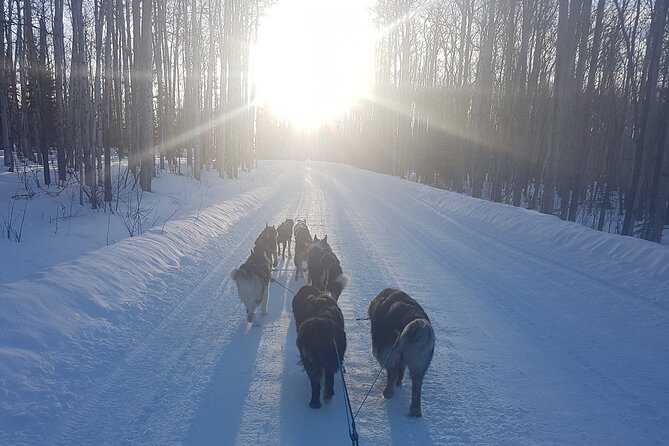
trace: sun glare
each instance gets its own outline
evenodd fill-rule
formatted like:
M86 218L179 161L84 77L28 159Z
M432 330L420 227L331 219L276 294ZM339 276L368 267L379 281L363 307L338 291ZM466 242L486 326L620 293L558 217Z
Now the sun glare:
M255 72L259 102L303 129L317 128L348 109L360 98L368 93L373 83L374 33L371 15L364 0L279 0L261 21L257 45L255 49Z

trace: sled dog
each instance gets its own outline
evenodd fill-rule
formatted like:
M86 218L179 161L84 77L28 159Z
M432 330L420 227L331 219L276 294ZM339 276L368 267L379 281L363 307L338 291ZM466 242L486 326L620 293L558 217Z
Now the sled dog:
M277 231L274 226L270 226L266 224L266 226L257 238L255 242L255 246L256 248L260 247L265 251L271 262L273 266L276 266L278 262L277 243Z
M372 353L378 361L387 370L387 383L383 392L385 399L393 396L396 385L402 385L405 369L409 368L412 384L412 393L409 416L419 417L422 415L421 394L423 379L433 357L435 342L434 332L427 314L417 302L404 292L389 288L384 290L370 302L368 313L371 324L372 346Z
M324 291L329 292L337 301L344 288L348 283L348 278L343 272L339 260L333 252L327 241L327 235L322 239L319 240L315 235L313 244L309 248L307 254L307 269L311 284Z
M239 297L246 309L247 319L248 323L254 323L255 317L255 309L261 305L261 314L267 314L268 298L268 290L271 277L271 265L270 260L264 249L256 247L252 250L250 255L243 265L231 272L231 278L236 281Z
M303 367L309 378L312 392L309 407L316 409L321 407L320 395L321 391L321 380L324 375L324 383L323 398L326 402L330 400L334 394L334 375L340 367L339 358L342 362L346 348L346 337L343 316L334 298L312 286L303 286L296 294L292 303L297 332L297 345Z
M313 240L305 220L297 220L297 221L294 227L295 243L295 255L294 259L295 267L295 280L297 280L299 275L301 275L305 283L308 283L307 270L307 251Z
M289 256L291 256L291 244L293 231L294 221L291 219L287 219L277 227L277 238L278 250L281 251L281 256L285 258L285 251L287 245Z

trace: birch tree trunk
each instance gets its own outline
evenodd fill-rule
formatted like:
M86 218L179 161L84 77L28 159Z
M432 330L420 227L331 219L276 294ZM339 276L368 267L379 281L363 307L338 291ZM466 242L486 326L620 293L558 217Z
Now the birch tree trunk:
M104 147L104 202L108 203L112 203L111 163L111 137L110 133L111 123L111 102L113 83L112 58L112 45L113 35L112 30L114 26L113 9L113 0L104 0L103 4L104 16L104 21L106 26L106 30L104 54L104 90L102 110L102 143Z
M55 92L56 132L58 179L62 186L67 180L66 163L65 130L64 86L65 80L65 53L63 23L63 0L54 0L53 40L54 52L55 84Z
M153 111L152 88L153 81L152 70L152 0L141 0L142 4L141 31L138 47L139 51L136 62L138 77L138 114L140 118L138 122L139 134L139 145L141 157L140 184L144 192L151 192L151 186L155 164L153 148Z

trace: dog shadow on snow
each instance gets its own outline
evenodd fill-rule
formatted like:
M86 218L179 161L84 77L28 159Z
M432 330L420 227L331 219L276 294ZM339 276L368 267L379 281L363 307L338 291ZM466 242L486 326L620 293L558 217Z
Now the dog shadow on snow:
M288 292L271 282L267 316L262 316L258 307L256 317L260 324L256 326L249 324L246 320L244 311L239 311L239 317L231 322L235 325L229 342L220 355L211 373L208 386L202 393L202 399L191 418L189 431L186 437L193 440L193 444L204 445L235 444L241 427L244 408L253 381L259 345L262 338L265 326L275 321L280 317L284 307L292 302L292 294L288 300L283 296ZM288 282L292 274L281 271L271 273L279 280ZM237 291L233 284L230 288L232 295L223 297L236 299L235 304L243 307L237 296Z
M416 418L408 416L408 410L411 398L411 381L407 378L405 383L402 387L398 387L395 394L392 399L383 402L385 409L390 435L391 444L399 446L410 445L430 445L435 444L431 436L427 426L429 413L422 417Z

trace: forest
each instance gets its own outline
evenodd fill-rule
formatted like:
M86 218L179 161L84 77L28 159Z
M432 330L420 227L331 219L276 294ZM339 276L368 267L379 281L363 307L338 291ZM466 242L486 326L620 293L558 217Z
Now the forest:
M250 170L256 158L304 158L339 161L484 199L535 210L601 230L660 242L669 214L669 1L641 0L377 0L370 5L377 30L374 87L349 110L318 129L302 129L257 102L252 53L263 15L275 2L256 0L69 0L0 0L0 125L5 167L12 171L33 162L43 166L43 187L59 188L76 182L81 203L102 209L115 198L111 170L114 159L127 159L129 178L147 192L158 169L180 170L183 157L186 174L198 179L203 169L216 169L222 177L236 178L238 170Z

